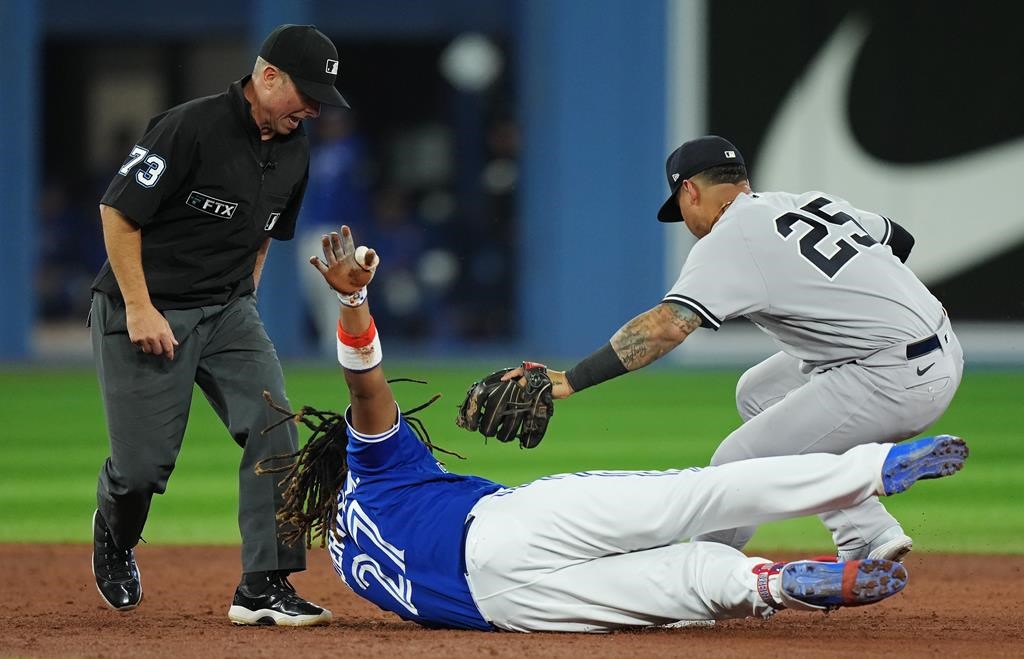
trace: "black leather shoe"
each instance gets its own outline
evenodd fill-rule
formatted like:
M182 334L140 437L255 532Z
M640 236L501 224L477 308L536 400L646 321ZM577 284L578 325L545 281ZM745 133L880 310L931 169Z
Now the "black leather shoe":
M114 544L112 536L101 515L96 511L93 518L93 572L99 592L106 603L113 609L124 611L136 608L142 600L142 590L139 571L134 556L133 549L121 550Z
M233 623L240 625L267 625L300 626L320 625L329 623L333 617L330 611L309 602L299 596L284 574L277 572L268 572L265 580L257 584L243 582L236 590L228 616Z

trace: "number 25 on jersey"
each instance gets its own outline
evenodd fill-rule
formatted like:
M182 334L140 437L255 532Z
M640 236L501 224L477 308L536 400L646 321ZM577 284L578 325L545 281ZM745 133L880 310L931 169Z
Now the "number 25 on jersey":
M794 232L794 225L800 222L811 228L799 238L798 244L800 255L831 281L842 269L865 248L875 246L876 242L853 217L841 211L831 215L824 211L823 207L834 202L824 197L818 197L795 212L788 212L776 218L774 224L776 233L787 242ZM852 224L863 233L851 232L848 223ZM831 247L827 253L822 247Z

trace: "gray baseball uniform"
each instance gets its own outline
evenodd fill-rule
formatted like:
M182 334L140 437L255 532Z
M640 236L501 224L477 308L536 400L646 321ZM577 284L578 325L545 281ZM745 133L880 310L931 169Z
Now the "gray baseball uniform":
M940 303L885 244L892 224L882 216L856 209L839 198L820 192L797 194L775 192L739 195L707 235L694 245L676 283L662 301L684 305L702 318L702 326L717 330L723 321L744 315L772 337L782 351L746 372L737 385L737 405L745 423L724 440L711 460L714 465L755 457L818 452L841 453L860 443L901 441L920 432L943 414L962 378L963 354ZM863 546L899 524L874 497L855 507L820 515L841 551ZM742 548L753 533L753 528L717 531L701 537Z

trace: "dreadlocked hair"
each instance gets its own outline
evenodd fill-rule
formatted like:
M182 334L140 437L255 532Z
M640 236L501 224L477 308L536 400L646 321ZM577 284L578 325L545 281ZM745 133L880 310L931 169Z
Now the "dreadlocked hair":
M304 539L306 548L311 548L317 538L321 548L326 546L328 532L333 529L338 510L338 493L344 485L348 474L347 453L347 424L344 414L303 406L297 414L274 402L268 391L262 395L272 409L282 414L282 418L263 430L264 434L289 421L305 425L312 433L305 445L296 452L269 457L259 461L255 467L256 475L284 474L281 483L285 484L284 503L276 517L282 528L279 533L282 540L291 546ZM466 459L457 453L434 445L423 422L412 415L424 409L441 397L437 393L426 402L402 415L419 439L433 454L437 451L461 459ZM427 384L422 381L400 378L388 382L413 382Z

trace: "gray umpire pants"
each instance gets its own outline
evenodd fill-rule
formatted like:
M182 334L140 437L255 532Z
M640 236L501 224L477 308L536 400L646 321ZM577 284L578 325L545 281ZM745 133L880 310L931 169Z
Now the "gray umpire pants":
M277 570L297 571L305 569L305 546L289 547L278 540L276 513L284 500L279 475L256 476L253 466L264 457L294 452L298 446L295 424L285 423L263 436L260 432L281 417L267 406L261 392L268 390L276 402L287 406L282 368L257 311L254 294L224 304L163 312L178 342L174 359L144 353L128 339L124 302L95 291L91 309L91 331L94 357L108 425L111 454L100 470L97 494L98 507L119 548L136 546L148 515L152 495L164 493L182 443L193 393L193 382L198 385L242 451L239 469L239 527L242 536L242 572Z

